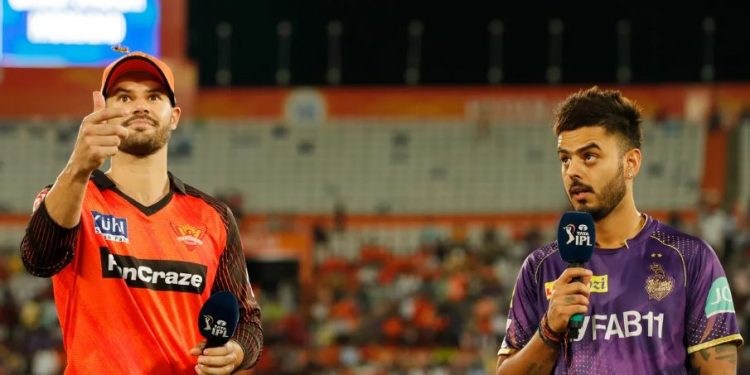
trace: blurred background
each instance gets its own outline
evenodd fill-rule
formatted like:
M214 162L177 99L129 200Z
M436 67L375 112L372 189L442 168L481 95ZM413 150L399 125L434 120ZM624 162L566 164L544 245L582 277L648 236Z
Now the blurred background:
M644 165L636 181L636 203L646 213L710 242L727 270L744 339L750 338L750 35L746 30L750 4L708 1L682 2L471 2L310 1L60 0L0 0L0 374L59 374L65 363L49 280L28 276L19 259L19 245L36 192L53 181L69 157L81 118L92 110L90 91L99 89L103 66L121 56L109 46L121 44L162 57L175 70L178 102L185 115L170 144L170 170L184 181L226 201L238 218L251 281L262 306L266 347L254 374L491 374L505 327L510 292L523 258L539 245L554 239L556 221L568 206L561 183L551 116L556 104L572 92L595 85L619 89L644 109ZM740 373L750 374L750 349L742 349Z

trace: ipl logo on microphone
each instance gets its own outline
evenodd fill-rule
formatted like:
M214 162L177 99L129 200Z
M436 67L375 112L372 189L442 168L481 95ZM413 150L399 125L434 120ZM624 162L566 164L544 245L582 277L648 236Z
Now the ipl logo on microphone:
M568 240L566 241L566 245L573 243L577 246L593 246L591 242L591 238L588 226L584 224L579 224L577 228L574 224L567 224L564 228L568 236Z
M228 333L226 321L220 319L216 321L216 324L212 324L214 319L211 315L203 315L205 324L204 330L210 331L212 336L217 337L223 337L225 338L230 337L226 334Z

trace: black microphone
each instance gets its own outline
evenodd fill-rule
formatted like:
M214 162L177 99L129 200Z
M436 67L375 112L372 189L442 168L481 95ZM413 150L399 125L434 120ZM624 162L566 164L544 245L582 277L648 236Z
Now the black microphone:
M584 263L589 261L593 253L595 241L595 227L593 218L589 213L583 212L565 212L561 217L558 229L558 243L559 253L564 262L569 263L568 267L583 267ZM583 326L583 314L575 314L570 319L568 327L569 334L573 337L578 336L578 330ZM582 282L580 277L575 277L572 282Z
M198 325L201 335L207 339L205 348L217 347L225 344L232 337L236 330L239 318L239 308L237 298L232 294L225 291L213 293L201 308L198 318Z

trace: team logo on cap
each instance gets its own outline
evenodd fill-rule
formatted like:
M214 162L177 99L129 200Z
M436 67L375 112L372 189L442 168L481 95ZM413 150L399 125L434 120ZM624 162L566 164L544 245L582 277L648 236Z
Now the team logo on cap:
M199 246L203 244L202 238L205 234L206 230L206 226L197 227L187 224L178 225L174 223L171 223L172 228L177 234L177 240L184 243L190 251L194 250L196 246Z

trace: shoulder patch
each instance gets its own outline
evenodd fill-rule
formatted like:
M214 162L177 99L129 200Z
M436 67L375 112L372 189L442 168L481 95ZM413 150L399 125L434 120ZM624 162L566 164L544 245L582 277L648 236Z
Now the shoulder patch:
M50 191L51 187L47 187L38 193L33 203L32 212L36 212L37 208L38 209L48 193Z

